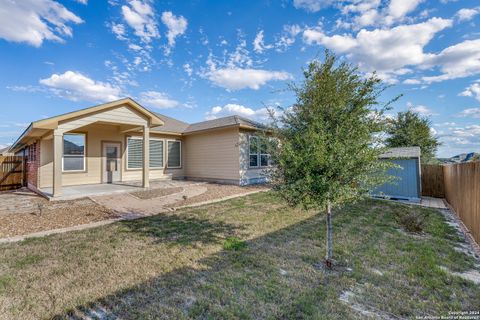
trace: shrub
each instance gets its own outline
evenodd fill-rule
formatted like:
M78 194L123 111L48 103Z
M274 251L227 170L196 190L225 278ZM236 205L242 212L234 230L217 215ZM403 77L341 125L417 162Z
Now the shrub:
M405 213L397 214L397 221L406 231L415 233L419 233L423 231L426 225L429 214L428 212L421 212L414 210Z
M247 245L248 244L244 241L236 237L227 237L225 241L223 246L225 250L230 250L237 251L242 249L246 247Z

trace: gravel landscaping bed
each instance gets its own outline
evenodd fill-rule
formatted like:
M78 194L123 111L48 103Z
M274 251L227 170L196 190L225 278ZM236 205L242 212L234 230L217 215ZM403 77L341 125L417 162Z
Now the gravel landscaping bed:
M182 200L175 203L170 206L173 207L179 207L219 199L230 196L240 194L247 193L252 191L266 189L265 186L241 186L231 185L211 184L207 184L207 191L203 194Z
M102 206L97 204L89 199L82 199L67 201L49 202L40 198L36 199L36 206L32 206L28 212L20 212L16 214L0 215L0 238L9 237L43 231L69 227L115 218L116 216L113 211L109 210Z
M143 200L161 197L180 192L183 190L183 187L174 187L172 188L166 188L156 189L144 191L132 192L131 195Z

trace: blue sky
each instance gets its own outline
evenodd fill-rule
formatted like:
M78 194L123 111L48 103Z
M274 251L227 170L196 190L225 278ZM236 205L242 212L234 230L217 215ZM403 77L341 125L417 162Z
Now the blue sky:
M302 67L313 59L321 57L326 47L355 64L366 74L376 70L381 78L393 85L381 99L386 100L400 93L405 94L395 105L391 113L412 109L430 117L434 132L443 143L438 156L452 156L461 152L480 151L480 3L476 0L465 1L439 0L337 0L230 1L65 0L5 0L0 2L0 93L3 103L0 109L0 147L11 144L28 124L32 121L123 97L130 96L152 110L189 122L195 122L231 114L238 114L259 120L266 119L265 106L289 106L295 98L286 88L289 82L302 80Z

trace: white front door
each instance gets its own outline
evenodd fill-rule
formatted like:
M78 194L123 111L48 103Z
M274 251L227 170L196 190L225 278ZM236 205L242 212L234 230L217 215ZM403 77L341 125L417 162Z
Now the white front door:
M120 181L121 160L120 153L120 143L104 143L103 146L103 183L111 183L115 182Z

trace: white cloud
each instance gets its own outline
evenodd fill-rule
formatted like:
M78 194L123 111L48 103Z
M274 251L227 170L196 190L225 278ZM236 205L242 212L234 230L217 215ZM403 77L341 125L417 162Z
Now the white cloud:
M111 25L111 29L112 31L115 35L117 39L121 40L125 40L127 39L126 36L125 26L122 24L118 24L112 23Z
M8 41L17 42L23 42L38 47L42 46L43 41L48 40L60 42L64 42L63 37L72 37L72 30L69 24L78 24L83 22L83 20L60 4L51 0L29 0L15 1L5 0L0 2L0 37Z
M472 83L469 87L465 88L465 90L459 94L460 96L475 97L475 99L479 100L480 102L480 83L478 82Z
M319 11L323 8L325 8L333 4L335 2L332 0L294 0L293 3L294 7L298 9L303 9L310 12L317 12Z
M162 13L161 19L163 23L167 26L168 30L167 34L168 44L172 48L175 44L175 38L180 35L184 34L187 28L188 23L186 19L182 16L176 16L171 12L167 11Z
M134 29L134 34L141 38L143 42L148 43L153 39L160 37L154 11L150 5L149 1L132 0L128 1L129 5L122 5L122 14L125 21L130 27Z
M76 0L76 2L86 5L88 4L88 0Z
M147 92L142 92L140 95L140 102L145 105L151 107L159 108L162 109L173 108L178 106L179 102L175 100L168 97L168 95L162 92L152 91L145 91Z
M459 21L468 21L472 19L473 19L473 17L480 13L480 7L478 8L464 8L457 11L456 16L457 17Z
M276 42L275 44L276 50L280 52L285 51L289 47L295 43L295 40L297 35L302 32L302 28L298 25L296 24L294 25L285 25L283 26L283 30L280 36Z
M406 66L418 66L433 56L432 54L424 53L423 49L432 39L436 33L452 25L452 20L439 18L433 18L421 23L408 25L402 25L389 29L375 29L370 31L365 29L360 30L355 36L349 34L328 36L319 28L308 28L303 33L304 42L310 45L315 44L320 44L341 54L346 54L352 61L357 62L363 71L378 71L380 75L387 77L394 77L402 73Z
M480 108L468 108L459 113L458 116L461 117L473 118L480 119Z
M437 114L427 107L422 105L418 105L414 106L411 102L408 102L407 105L408 109L412 111L421 114L419 115L428 116L437 115Z
M407 79L403 81L404 84L408 84L413 85L421 84L422 82L420 80L416 79Z
M437 76L426 76L421 79L428 83L470 76L480 73L480 39L468 40L446 48L438 54L431 54L423 63L421 67L424 68L430 68L438 66L443 73Z
M292 79L292 77L289 73L281 71L275 71L246 68L248 69L236 68L224 68L220 69L212 69L203 75L205 77L216 85L232 91L248 88L256 90L270 81L287 80Z
M144 49L140 46L135 44L130 44L128 45L129 49L136 51L140 51Z
M253 42L254 50L254 51L258 53L262 53L266 50L270 49L274 46L270 45L265 45L264 40L264 31L262 30L260 30L257 34Z
M54 94L63 98L74 101L79 101L81 100L93 102L105 102L119 99L122 95L122 92L120 88L111 84L94 80L78 72L72 71L68 71L62 74L54 74L47 78L39 80L40 84L47 86Z
M387 24L392 23L395 21L401 20L409 13L416 9L416 7L424 0L391 0L388 6L388 14L385 19Z
M211 53L206 62L208 68L202 68L199 73L202 78L210 80L213 84L231 91L249 88L256 90L270 81L279 81L292 79L291 74L283 71L275 71L262 69L253 67L253 60L250 56L250 52L246 48L247 44L242 33L239 29L238 36L239 43L233 52L223 51L223 57L217 60Z
M252 119L257 120L263 121L269 119L269 114L267 108L261 108L256 110L239 104L234 104L230 103L223 106L216 106L206 113L206 119L209 120L215 119L221 117L232 115L237 115Z
M187 63L183 65L183 67L184 71L189 75L187 76L192 76L193 72L193 70L189 63Z
M413 19L408 19L407 15L415 10L423 0L392 0L388 1L376 0L344 0L336 4L341 8L341 10L343 17L337 20L337 27L357 30L363 27L370 26L391 26L394 24L407 20L412 21ZM429 13L424 11L422 14L424 15Z

